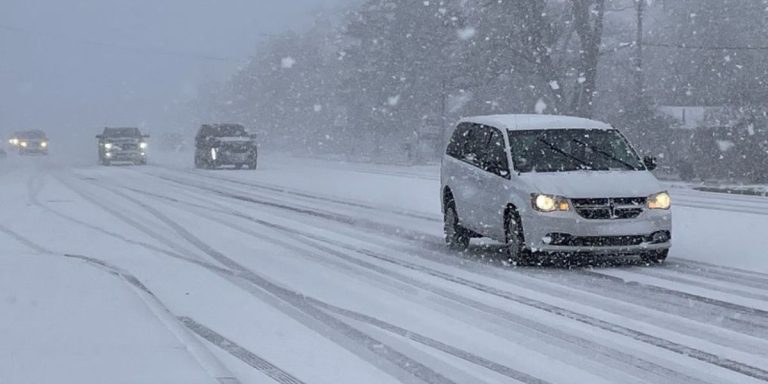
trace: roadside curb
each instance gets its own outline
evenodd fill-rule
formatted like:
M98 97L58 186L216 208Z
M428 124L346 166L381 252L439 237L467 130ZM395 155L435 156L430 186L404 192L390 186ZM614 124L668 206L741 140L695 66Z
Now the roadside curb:
M759 191L755 190L747 189L723 188L715 187L709 187L704 186L700 187L693 187L694 190L704 192L717 193L738 195L755 196L764 197L768 197L768 192Z
M128 285L168 330L185 346L187 350L209 376L220 384L240 384L239 380L224 365L203 343L196 335L192 334L188 328L162 303L156 295L143 284L140 280L130 273L122 269L100 260L81 255L63 254L68 258L81 260L103 271L118 277L128 284Z

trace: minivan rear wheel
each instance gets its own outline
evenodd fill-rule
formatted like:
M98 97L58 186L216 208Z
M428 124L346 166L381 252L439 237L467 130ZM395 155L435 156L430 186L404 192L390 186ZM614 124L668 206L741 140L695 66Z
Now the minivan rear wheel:
M455 206L452 204L446 207L444 215L444 225L445 241L449 249L457 251L461 251L466 250L469 246L470 238L467 230L461 227Z
M521 266L530 265L534 263L532 252L525 247L524 241L522 224L518 216L513 212L508 215L506 222L506 249L509 262L517 266Z

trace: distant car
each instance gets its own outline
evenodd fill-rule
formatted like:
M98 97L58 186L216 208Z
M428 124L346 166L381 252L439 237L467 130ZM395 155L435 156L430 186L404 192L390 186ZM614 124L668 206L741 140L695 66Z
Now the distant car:
M648 262L661 263L666 259L671 245L671 197L650 171L655 168L655 159L649 158L641 159L623 135L608 124L574 117L534 115L500 115L468 118L461 121L451 134L441 169L441 198L444 215L445 240L451 249L465 249L471 237L488 237L506 244L508 258L516 263L535 263L537 254L565 254L638 255Z
M136 165L143 165L147 164L147 152L148 144L146 140L150 136L144 134L137 128L112 128L106 127L101 134L96 136L98 140L98 150L99 160L102 165L110 166L114 163L132 163Z
M20 136L21 132L15 132L14 135L9 138L8 142L11 148L17 148L19 145L19 134Z
M44 132L39 130L31 130L27 131L17 132L10 141L10 144L18 149L20 155L47 155L48 153L49 140Z
M207 124L201 126L195 138L195 150L194 163L197 168L213 169L225 166L234 166L237 170L247 165L250 170L256 169L258 156L257 146L254 135L250 135L242 125L236 124Z

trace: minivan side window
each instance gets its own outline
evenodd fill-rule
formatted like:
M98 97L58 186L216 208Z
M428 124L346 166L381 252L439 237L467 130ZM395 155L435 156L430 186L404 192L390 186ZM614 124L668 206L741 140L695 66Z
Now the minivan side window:
M470 132L472 125L468 123L461 123L454 131L447 148L446 153L447 155L463 161L465 157L465 150L467 147L467 143L470 138Z
M484 168L484 163L487 159L487 147L492 132L490 128L486 126L477 124L473 124L470 132L469 139L466 144L466 147L464 155L464 160L477 167Z
M495 128L487 126L477 126L479 134L476 136L483 139L477 141L477 166L486 171L504 177L509 176L509 169L504 140L502 132Z
M483 163L485 170L503 177L507 177L509 174L509 166L503 134L500 130L491 127L491 133L485 153Z

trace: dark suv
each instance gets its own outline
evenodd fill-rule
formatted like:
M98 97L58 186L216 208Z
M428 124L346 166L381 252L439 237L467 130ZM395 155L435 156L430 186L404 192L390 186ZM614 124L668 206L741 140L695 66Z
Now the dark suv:
M19 153L21 155L48 155L48 149L49 141L45 133L39 130L29 130L31 131L17 132L16 134L10 141L11 145L18 147Z
M207 124L201 126L195 138L195 154L194 161L197 168L215 169L224 166L233 166L237 169L247 166L252 170L257 168L257 147L254 136L249 134L243 126L238 124Z
M137 128L104 128L103 133L95 137L98 139L98 148L99 160L102 165L110 165L117 162L124 163L132 163L136 165L144 165L148 162L146 152L148 145L146 139L150 137L144 134Z

